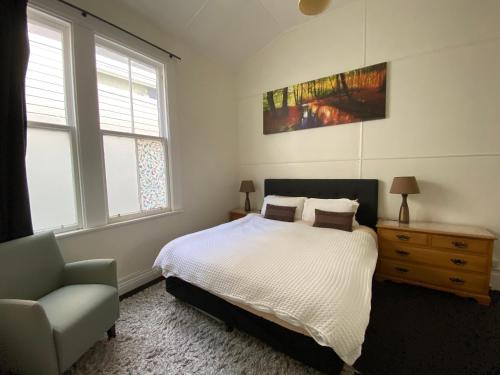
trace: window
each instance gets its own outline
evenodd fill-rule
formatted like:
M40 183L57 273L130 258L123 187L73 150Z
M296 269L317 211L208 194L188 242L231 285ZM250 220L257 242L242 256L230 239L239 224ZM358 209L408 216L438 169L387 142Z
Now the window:
M96 41L96 62L100 127L103 142L108 214L110 220L119 220L123 217L138 216L157 212L169 208L167 177L167 142L164 109L163 65L159 63L99 37Z
M80 224L80 209L76 159L76 132L73 107L73 91L71 82L70 35L70 24L29 8L28 25L30 54L25 84L28 126L26 162L32 219L35 232L50 230L60 231L78 228Z
M47 11L45 1L35 0L28 7L28 27L30 54L25 84L28 127L26 161L32 220L35 232L51 230L59 233L84 228L102 227L109 223L167 212L173 206L169 189L170 173L165 74L169 58L144 44L134 43L137 52L97 35L97 32L119 41L129 40L123 33L95 23L88 23L72 10L61 5Z

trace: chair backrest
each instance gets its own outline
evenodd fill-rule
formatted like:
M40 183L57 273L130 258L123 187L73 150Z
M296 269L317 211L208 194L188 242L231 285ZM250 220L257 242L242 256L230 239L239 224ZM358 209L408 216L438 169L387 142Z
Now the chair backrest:
M0 299L10 298L19 299L36 300L61 286L64 263L63 259L53 233L43 233L25 237L7 242L0 243Z

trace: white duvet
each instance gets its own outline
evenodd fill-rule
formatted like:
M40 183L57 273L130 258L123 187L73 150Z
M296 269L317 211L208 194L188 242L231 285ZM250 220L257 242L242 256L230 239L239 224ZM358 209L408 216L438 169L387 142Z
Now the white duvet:
M262 312L270 313L293 325L301 327L321 345L331 347L343 361L351 366L359 356L370 316L372 278L376 264L377 256L375 237L365 230L359 229L349 232L324 228L316 228L302 222L290 223L266 219L256 214L251 214L241 219L209 229L178 238L163 247L153 266L161 268L164 277L175 276L230 301L242 303Z

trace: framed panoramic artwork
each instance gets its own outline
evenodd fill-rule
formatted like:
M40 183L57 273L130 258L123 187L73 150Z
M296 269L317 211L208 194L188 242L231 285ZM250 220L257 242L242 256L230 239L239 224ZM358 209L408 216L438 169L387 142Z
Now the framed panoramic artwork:
M378 64L314 80L275 90L263 94L263 122L264 134L268 134L358 122L386 118L386 83L387 63Z

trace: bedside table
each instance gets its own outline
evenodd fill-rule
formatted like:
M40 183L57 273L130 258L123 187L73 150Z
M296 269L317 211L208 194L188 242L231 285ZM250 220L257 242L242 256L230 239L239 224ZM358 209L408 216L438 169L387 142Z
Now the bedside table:
M448 292L464 297L471 297L481 304L490 305L489 289L492 263L493 244L496 237L486 229L468 226L436 223L416 222L408 224L400 224L396 221L386 220L379 220L377 225L379 242L379 257L375 276L376 280L388 280L413 284Z
M229 213L229 221L231 221L239 219L246 216L247 214L252 213L261 213L259 212L261 211L253 210L249 212L246 211L242 208L238 208L231 210Z

